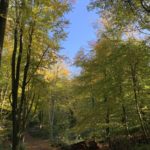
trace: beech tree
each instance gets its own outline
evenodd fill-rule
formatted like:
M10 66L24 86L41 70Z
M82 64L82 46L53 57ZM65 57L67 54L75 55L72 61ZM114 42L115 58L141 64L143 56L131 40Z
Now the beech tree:
M113 131L117 130L124 130L127 137L130 133L131 135L130 131L137 126L141 129L142 133L145 137L146 140L149 135L149 129L147 128L149 109L148 99L145 97L149 97L147 91L144 84L147 79L147 88L149 88L149 80L146 72L149 72L149 46L146 45L144 41L140 42L132 39L127 40L129 41L106 39L108 38L104 37L98 41L92 50L89 55L77 57L77 63L81 68L81 73L75 80L77 88L75 90L78 94L76 99L80 100L75 106L81 108L76 110L75 111L78 117L77 129L78 129L82 135L82 132L88 132L96 137L103 137L105 132L105 136L109 143L110 138L114 135ZM95 106L93 110L92 106L92 97L94 97L95 101ZM82 112L84 111L83 106L85 107L86 113ZM91 98L91 88L93 93ZM97 132L95 133L94 131L95 127ZM146 121L145 123L144 118L147 118ZM83 125L87 127L83 128ZM80 117L81 113L83 115ZM148 100L143 101L144 99ZM90 115L90 119L88 119ZM105 131L104 133L101 131Z

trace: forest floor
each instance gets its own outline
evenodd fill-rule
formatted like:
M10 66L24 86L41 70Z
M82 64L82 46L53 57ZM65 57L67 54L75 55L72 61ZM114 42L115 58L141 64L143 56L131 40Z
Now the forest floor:
M50 141L47 139L43 139L39 137L34 137L28 133L26 133L25 138L25 146L27 150L66 150L64 149L71 150L109 150L109 148L108 143L102 142L88 141L84 141L63 147L62 146L58 147L53 147L50 145ZM123 138L119 137L115 139L111 142L112 150L150 150L150 138L148 139L148 143L146 142L145 144L145 141L141 135L140 136L136 136L127 140L130 140L128 141ZM3 147L2 150L7 150L9 145L11 145L10 141L6 141L3 143ZM0 149L1 150L1 147Z
M59 149L50 147L50 145L49 140L45 140L40 138L35 137L37 138L31 136L31 135L27 133L25 137L25 141L27 150L57 150Z

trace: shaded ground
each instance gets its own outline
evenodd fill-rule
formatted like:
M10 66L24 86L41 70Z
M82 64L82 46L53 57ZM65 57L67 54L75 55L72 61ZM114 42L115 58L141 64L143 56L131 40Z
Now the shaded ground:
M59 150L57 148L53 148L51 147L50 146L49 140L45 140L38 138L33 137L29 134L26 134L25 139L26 146L27 150Z
M33 137L29 134L27 133L25 137L25 141L27 150L108 150L108 147L103 144L97 144L97 143L93 141L89 141L85 142L85 141L74 144L67 147L58 148L57 146L57 148L53 147L50 146L49 140L45 140L40 138L34 137Z
M128 138L119 137L119 136L114 139L112 139L111 144L111 148L109 149L108 144L108 143L103 141L99 142L91 141L89 140L80 142L75 144L70 145L60 145L61 148L55 147L51 147L50 144L49 140L46 140L39 137L33 137L28 133L26 133L25 137L25 141L26 149L29 150L108 150L112 149L110 150L150 150L150 138L148 138L148 141L144 141L146 140L141 136L143 135L138 136L134 136L127 139ZM4 141L2 150L7 150L11 143L10 141Z

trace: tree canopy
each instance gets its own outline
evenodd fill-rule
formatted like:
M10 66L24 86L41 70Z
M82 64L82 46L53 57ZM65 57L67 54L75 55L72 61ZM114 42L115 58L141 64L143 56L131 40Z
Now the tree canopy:
M66 57L61 55L62 43L67 37L66 27L69 26L69 20L66 19L66 14L70 12L73 8L73 1L65 0L10 0L8 5L8 1L0 1L0 54L3 48L2 63L0 70L0 148L5 149L20 150L30 148L34 140L42 143L45 139L48 143L48 149L52 149L89 150L103 149L118 150L139 150L138 145L147 150L149 149L150 133L150 70L150 55L149 30L150 14L149 1L145 0L91 0L87 8L90 10L96 9L99 16L101 27L97 21L97 40L88 48L80 49L75 57L73 65L81 71L76 75L72 75L67 63ZM77 33L79 37L81 33ZM4 8L3 3L6 3ZM139 37L140 33L143 36Z

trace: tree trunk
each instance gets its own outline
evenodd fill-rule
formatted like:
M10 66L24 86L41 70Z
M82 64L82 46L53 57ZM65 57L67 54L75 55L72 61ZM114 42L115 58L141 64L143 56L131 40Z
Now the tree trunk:
M53 142L54 139L54 125L55 111L55 102L52 96L51 103L51 107L50 120L50 137Z
M14 34L14 48L12 56L12 60L11 67L12 71L11 74L12 78L11 76L12 80L12 126L13 130L12 133L13 131L12 142L12 150L17 150L18 140L18 126L17 121L18 123L17 119L18 121L17 116L17 109L18 95L17 97L18 93L16 82L16 72L15 74L16 67L15 69L16 63L16 57L18 42L17 43L18 39L18 31L16 26Z
M136 110L138 115L141 126L142 129L145 137L147 139L148 136L147 131L144 124L141 112L139 105L138 94L138 89L137 84L138 80L137 82L136 69L136 65L138 64L134 64L134 65L135 66L131 65L131 70L132 80L133 88L134 98L136 106Z
M126 109L123 103L122 106L122 111L123 113L122 122L125 127L125 130L128 137L130 134L128 125L127 120L127 116Z
M110 130L109 126L110 118L109 120L110 113L109 112L109 108L107 106L106 119L106 123L108 126L106 128L106 136L109 137L110 135Z
M106 138L109 144L110 149L111 148L110 135L110 129L109 125L110 121L110 113L109 102L107 97L105 97L105 101L107 109L106 110L106 119L105 117L106 124L107 126L105 130L106 132Z
M120 98L122 101L122 123L125 128L125 132L128 137L130 134L128 125L127 121L128 117L127 119L127 114L124 100L123 90L122 86L123 88L122 83L121 81L120 83L120 87L119 85L120 89Z
M8 8L9 0L0 0L0 62L1 64L1 59L3 46L4 40L4 36L6 24L6 20Z
M22 26L18 27L18 19L16 16L16 23L14 35L14 48L12 56L12 62L11 66L12 70L12 113L13 131L12 148L13 150L17 150L23 136L24 126L25 123L23 122L27 120L25 115L23 114L24 112L23 108L25 105L25 96L27 77L30 63L31 53L32 38L33 32L33 28L32 24L31 27L29 30L29 40L26 58L26 63L24 69L22 82L21 87L21 95L19 100L18 96L18 90L20 78L21 62L22 58L23 46L23 28ZM19 46L19 51L17 51L17 50ZM17 56L18 54L18 58Z

